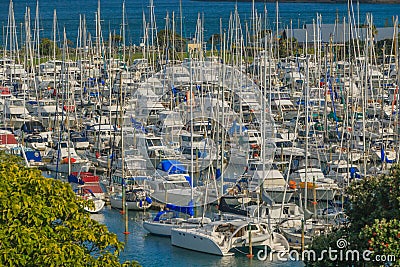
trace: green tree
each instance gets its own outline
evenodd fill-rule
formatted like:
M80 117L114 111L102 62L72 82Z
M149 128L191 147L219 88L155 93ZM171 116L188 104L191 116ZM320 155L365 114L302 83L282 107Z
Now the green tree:
M121 264L118 257L120 251L123 247L123 243L119 242L116 235L108 231L107 227L91 219L90 214L85 212L83 207L89 203L84 200L77 198L69 184L53 179L43 177L40 171L23 167L19 158L0 152L0 266L7 266L133 266L138 263L133 262Z
M167 30L160 30L157 34L158 43L159 47L163 50L167 47L170 51L173 47L176 52L181 52L185 51L187 41L181 36L175 32L174 34L171 30L165 31Z
M380 220L375 220L375 223L370 226L368 225L362 230L361 235L364 239L368 239L368 243L369 245L368 249L373 252L377 255L394 256L397 261L397 265L400 265L400 223L399 219L395 219L387 220L384 218Z
M40 51L41 55L46 56L53 56L54 50L54 42L51 40L47 38L42 38L40 43L39 46ZM58 55L60 54L60 50L58 46L56 46L56 55Z
M368 258L373 259L375 255L392 255L396 257L396 262L386 262L392 266L400 266L400 166L396 165L391 168L389 173L384 175L369 177L353 183L346 189L350 202L346 204L345 210L350 222L346 226L341 228L326 236L322 236L314 239L311 248L319 252L330 247L335 248L336 242L339 238L345 238L348 243L347 249L352 250L357 250L361 253L367 250L373 251L373 254ZM362 262L349 262L341 261L331 262L326 260L323 261L309 263L315 266L347 266L350 264L354 266L376 266L376 263Z
M122 36L117 34L113 34L111 37L111 42L112 46L120 46L118 45L122 44L123 40L123 37Z

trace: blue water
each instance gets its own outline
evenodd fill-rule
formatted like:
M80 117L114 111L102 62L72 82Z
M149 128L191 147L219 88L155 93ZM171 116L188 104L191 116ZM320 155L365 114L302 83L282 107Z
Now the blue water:
M39 4L41 29L40 33L42 37L51 37L52 32L53 10L57 9L58 27L58 37L65 26L67 32L67 37L75 43L78 30L79 20L79 14L85 14L89 31L95 36L95 13L97 9L97 0L41 0ZM199 13L204 19L205 41L213 34L220 32L220 19L222 20L223 28L228 29L229 14L234 10L235 2L215 2L182 0L183 16L183 36L188 37L194 36L197 17ZM322 14L323 23L334 23L337 16L343 22L343 17L347 17L347 4L284 3L279 3L279 29L290 27L291 20L294 29L305 23L311 23L316 18L316 14ZM139 44L143 35L142 14L145 13L147 22L149 22L149 1L135 0L126 0L127 42L133 44ZM108 36L109 31L119 33L122 22L122 0L101 0L101 6L102 28L104 37ZM393 16L400 14L400 0L398 4L360 4L360 23L365 23L366 13L373 13L374 22L379 28L387 23L391 25ZM158 30L164 29L166 13L169 12L171 18L174 11L175 13L176 31L180 32L179 0L154 0L156 22ZM31 18L34 19L36 1L30 0L14 0L15 19L18 26L23 20L26 6L31 7ZM251 2L238 2L237 6L244 29L244 22L251 19ZM3 26L7 26L8 5L10 1L0 0L0 20ZM275 8L275 3L266 3L270 28L276 29ZM264 3L259 2L255 4L258 13L262 13L264 9ZM358 20L356 4L354 4L354 18Z
M112 209L108 206L103 210L101 214L93 214L92 218L108 226L109 230L117 234L120 240L125 242L125 250L121 253L120 257L122 261L129 260L137 260L143 267L159 266L157 267L168 266L181 267L192 266L212 266L225 267L240 266L263 267L267 266L274 267L299 267L305 265L300 262L295 262L261 261L255 258L250 260L243 254L236 254L236 256L221 257L197 252L175 247L171 245L170 238L154 236L147 233L142 227L141 223L143 219L150 215L150 213L134 212L129 212L129 231L132 234L126 235L122 233L125 231L125 223L124 216L120 214L118 210Z

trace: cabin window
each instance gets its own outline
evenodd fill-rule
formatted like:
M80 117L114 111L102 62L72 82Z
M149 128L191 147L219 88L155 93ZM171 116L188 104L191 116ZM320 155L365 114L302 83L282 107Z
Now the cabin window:
M284 207L283 212L283 214L289 214L289 207Z

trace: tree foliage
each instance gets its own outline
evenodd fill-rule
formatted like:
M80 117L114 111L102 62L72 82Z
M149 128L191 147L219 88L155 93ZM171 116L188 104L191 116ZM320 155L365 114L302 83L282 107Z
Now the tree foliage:
M157 38L159 47L163 50L168 49L168 51L172 51L173 48L176 52L181 52L185 51L187 41L181 36L175 32L175 33L170 30L160 30L157 34Z
M396 259L400 259L400 222L399 219L395 219L387 220L384 218L380 220L377 219L371 226L367 225L365 227L362 231L361 235L364 239L368 239L368 243L369 245L368 249L372 251L378 255L393 255ZM400 260L398 260L397 262L398 266L400 264Z
M314 240L311 248L319 252L330 247L335 247L336 241L340 238L345 238L348 243L347 250L357 250L361 252L368 250L373 252L370 258L374 259L375 255L395 256L395 261L381 262L379 263L394 266L400 266L400 166L398 165L392 167L388 174L366 178L351 184L346 191L349 197L349 201L344 208L349 218L349 222L347 226L339 229L327 236L323 236L319 237ZM338 261L334 262L326 261L312 262L313 266L347 266L350 264L354 266L376 266L377 262L354 262Z
M111 37L111 42L112 46L120 46L118 45L122 44L123 40L123 37L122 36L117 34L113 34Z
M54 52L54 42L51 40L47 38L42 38L40 44L39 43L40 54L43 56L53 56ZM56 56L60 54L60 50L58 46L55 47L56 52Z
M0 152L0 265L5 266L110 266L133 265L137 263L130 263L120 264L118 256L119 252L123 247L123 243L119 242L116 235L108 231L107 227L91 219L90 214L85 212L83 207L88 204L85 200L77 198L69 184L53 179L43 177L40 171L21 166L19 158Z
M293 38L287 38L285 31L284 33L280 39L279 40L279 55L282 57L287 57L291 55L292 54L294 55L298 53L299 51L299 45L297 39ZM290 50L293 48L293 51Z

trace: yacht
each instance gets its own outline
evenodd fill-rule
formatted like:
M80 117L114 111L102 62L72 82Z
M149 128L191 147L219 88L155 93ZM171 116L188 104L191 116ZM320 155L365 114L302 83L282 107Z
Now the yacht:
M171 241L172 245L196 251L222 256L226 256L233 255L236 250L248 249L250 242L253 247L267 246L273 251L289 251L289 244L284 236L278 233L271 232L266 224L248 221L246 220L237 219L235 220L225 220L215 221L198 228L188 228L184 229L176 228L172 228L171 233Z
M62 173L80 172L82 171L87 172L91 164L89 160L81 158L76 152L72 144L66 141L62 141L55 145L53 150L48 153L47 158L50 159L50 162L46 164L46 168L51 171Z
M195 228L199 227L204 224L210 223L212 219L205 217L194 217L194 210L193 206L178 206L170 204L166 204L165 210L158 212L156 216L151 220L147 220L143 221L143 227L149 232L154 235L170 237L171 235L171 230L174 228ZM180 213L183 216L190 216L192 217L186 218L179 216Z
M118 209L123 209L123 197L125 197L125 202L127 210L145 210L150 208L152 204L152 200L149 194L148 188L146 185L146 181L150 179L145 176L137 176L123 177L122 170L116 170L112 176L112 180L114 187L112 187L112 192L109 198L111 207ZM122 191L124 185L125 187L125 192Z

